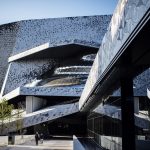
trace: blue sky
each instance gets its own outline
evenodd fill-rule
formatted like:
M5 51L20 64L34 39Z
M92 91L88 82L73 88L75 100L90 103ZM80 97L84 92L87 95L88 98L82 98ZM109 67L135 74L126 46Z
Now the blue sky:
M16 21L30 19L35 19L50 18L63 17L80 16L99 15L108 14L112 14L117 4L118 0L0 0L0 24L3 24Z

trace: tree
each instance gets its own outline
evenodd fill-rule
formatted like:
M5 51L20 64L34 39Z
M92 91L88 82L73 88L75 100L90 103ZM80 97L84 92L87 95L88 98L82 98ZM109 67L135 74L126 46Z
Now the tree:
M24 111L23 106L20 102L18 105L18 107L15 114L16 122L16 130L19 131L19 134L22 135L22 139L23 137L23 130L22 132L23 126L23 118L22 114Z
M7 132L9 132L9 122L11 121L12 117L12 111L14 107L12 104L8 104L8 101L6 99L2 99L1 101L0 99L0 131L2 135L5 127L6 128L8 129Z

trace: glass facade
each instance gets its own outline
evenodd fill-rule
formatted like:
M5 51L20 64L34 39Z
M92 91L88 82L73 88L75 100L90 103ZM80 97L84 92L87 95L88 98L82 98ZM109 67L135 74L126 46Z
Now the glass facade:
M108 101L104 102L96 107L93 111L91 111L88 117L87 123L88 125L88 136L94 140L97 144L106 149L111 149L120 150L122 146L122 141L121 134L122 136L121 126L121 122L120 118L121 114L120 99L121 98L114 97L110 97Z
M137 112L137 108L135 110L136 110L135 112L135 116L136 132L135 130L136 140L137 150L144 150L148 149L149 150L150 148L150 99L149 99L146 97L140 97L138 100L137 98L135 102L134 100L135 104L137 100L138 101L136 105L138 107L138 111ZM138 106L137 105L138 103Z
M123 130L128 132L128 129L122 127L122 104L121 93L121 88L118 88L118 90L114 91L112 95L107 98L107 100L103 101L94 109L89 113L87 121L88 132L88 136L97 144L105 149L114 150L121 150L123 145L122 144ZM133 79L134 103L134 115L135 133L135 138L136 150L149 150L150 148L150 99L149 95L150 83L149 77L150 79L150 69L147 69L139 75ZM134 129L131 129L131 131L134 130Z
M149 68L136 77L134 81L134 96L138 96L134 98L134 111L135 119L136 131L135 129L136 145L137 145L136 148L138 150L149 150L150 148L150 97L149 93L150 85L150 68Z

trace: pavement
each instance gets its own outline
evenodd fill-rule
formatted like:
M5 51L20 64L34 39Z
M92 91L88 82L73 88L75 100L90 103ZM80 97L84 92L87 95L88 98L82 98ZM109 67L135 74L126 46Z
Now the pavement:
M33 140L33 139L26 142L22 144L12 145L8 145L0 146L0 150L73 150L73 139L71 138L62 138L56 137L46 140L44 140L43 144L42 142L41 144L39 140L39 145L37 146L36 147L35 140Z

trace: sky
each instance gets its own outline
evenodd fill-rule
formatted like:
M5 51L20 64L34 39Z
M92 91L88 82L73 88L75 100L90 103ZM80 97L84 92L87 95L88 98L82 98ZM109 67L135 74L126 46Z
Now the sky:
M118 2L118 0L0 0L0 24L3 24L22 20L33 19L53 18L63 17L80 16L87 16L98 15L113 14L113 12Z

